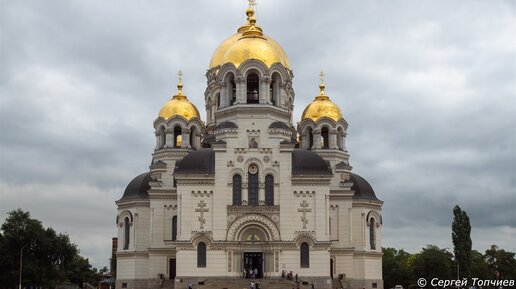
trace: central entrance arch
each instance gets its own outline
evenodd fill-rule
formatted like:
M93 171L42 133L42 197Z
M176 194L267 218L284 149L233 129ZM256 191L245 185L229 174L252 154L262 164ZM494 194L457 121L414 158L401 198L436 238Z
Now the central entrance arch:
M246 224L241 230L238 239L245 245L242 256L242 269L244 278L252 279L259 278L263 278L265 268L264 251L263 246L264 242L269 240L269 235L266 229L260 225L256 224Z
M262 278L274 270L274 253L267 245L269 241L275 241L280 240L280 236L279 231L275 223L266 216L258 214L246 214L235 219L228 228L227 237L227 241L237 241L239 245L237 251L240 257L239 267L242 273L241 277L248 278Z

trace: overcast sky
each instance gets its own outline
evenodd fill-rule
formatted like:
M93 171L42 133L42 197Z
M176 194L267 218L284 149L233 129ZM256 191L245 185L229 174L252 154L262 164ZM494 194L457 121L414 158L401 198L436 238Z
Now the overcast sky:
M347 141L353 171L367 178L383 202L383 245L417 252L428 243L452 249L451 237L452 207L458 203L471 218L473 247L482 252L493 244L514 252L516 248L516 8L515 1L293 1L258 0L257 15L260 26L284 47L294 73L295 121L318 92L318 74L322 68L326 74L326 92L340 107L349 125ZM245 1L68 1L0 1L0 223L12 209L21 208L60 232L66 232L96 267L108 266L111 239L115 234L116 200L120 198L128 182L139 173L148 170L155 142L152 124L160 108L176 92L177 70L184 71L184 91L205 117L203 96L206 85L205 75L213 50L245 21Z

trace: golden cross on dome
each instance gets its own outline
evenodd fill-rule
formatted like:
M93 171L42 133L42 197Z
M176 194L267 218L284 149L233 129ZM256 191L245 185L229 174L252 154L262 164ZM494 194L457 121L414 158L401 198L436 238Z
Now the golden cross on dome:
M320 95L318 96L322 97L326 97L325 96L324 88L325 90L324 77L325 75L322 69L319 76L320 76L320 86L319 84L320 91Z
M251 7L254 11L255 6L257 5L256 0L248 0L249 6L250 9Z
M177 74L178 76L178 82L181 83L182 81L182 77L183 75L182 70L179 70Z

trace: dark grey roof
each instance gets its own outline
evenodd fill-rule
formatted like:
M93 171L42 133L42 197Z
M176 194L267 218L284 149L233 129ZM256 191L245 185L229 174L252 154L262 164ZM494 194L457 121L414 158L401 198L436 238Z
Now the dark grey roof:
M205 134L203 137L202 143L202 147L204 148L208 148L211 147L212 143L215 142L216 136L212 134Z
M239 128L237 127L239 126L234 123L229 121L225 121L220 123L216 126L216 129L224 129L235 128Z
M355 199L359 199L374 200L379 201L379 200L376 196L372 187L371 186L365 179L358 175L353 173L350 173L350 180L353 184L351 188L351 190L355 191L355 193L353 197Z
M150 171L139 175L136 177L128 184L120 201L124 200L141 199L148 199L149 196L147 191L151 188L149 182L151 179Z
M167 167L167 164L164 162L160 160L159 161L152 163L150 167L152 169L162 168L162 169Z
M292 175L331 175L332 173L329 163L313 151L300 149L295 149L292 153Z
M278 128L283 129L290 130L290 126L284 122L278 121L271 123L269 127L270 128Z
M204 175L209 174L215 174L215 152L210 148L204 148L193 151L188 154L180 161L176 162L174 174L200 174Z
M336 164L336 169L345 169L349 167L345 162L342 161Z

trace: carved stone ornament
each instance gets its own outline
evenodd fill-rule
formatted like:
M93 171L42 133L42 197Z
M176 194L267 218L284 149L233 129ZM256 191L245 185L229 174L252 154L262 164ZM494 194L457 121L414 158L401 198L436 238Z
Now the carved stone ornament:
M251 164L248 169L249 173L252 174L256 174L258 172L258 168L257 165L253 164Z
M264 162L267 163L270 161L270 157L268 156L264 156L263 159Z
M237 160L239 163L243 162L244 158L243 156L239 156L238 155Z

